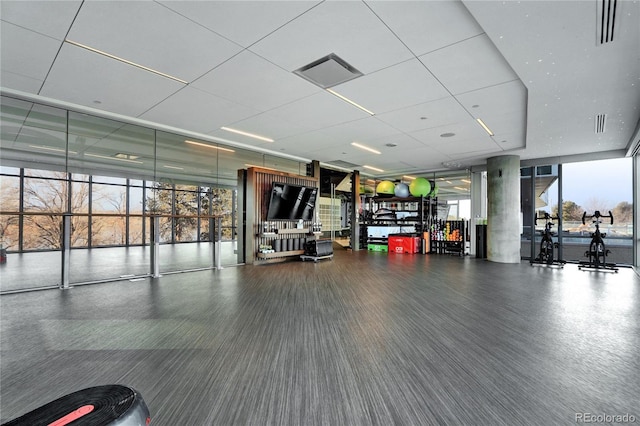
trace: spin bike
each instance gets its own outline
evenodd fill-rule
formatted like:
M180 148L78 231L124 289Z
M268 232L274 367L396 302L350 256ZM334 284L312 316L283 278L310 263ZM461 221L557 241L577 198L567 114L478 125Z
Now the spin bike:
M590 249L583 254L590 260L586 261L581 261L578 268L581 269L585 268L589 269L618 271L618 269L614 263L607 263L606 256L610 254L610 250L606 249L604 238L606 237L606 233L600 233L599 224L602 223L602 218L610 218L610 223L613 224L614 219L610 210L608 215L603 215L598 211L596 210L593 215L588 215L584 211L582 218L583 225L586 224L586 218L592 219L595 226L595 231L591 235Z
M535 221L536 226L538 219L545 219L546 222L544 231L541 231L542 238L540 244L540 251L537 257L529 263L533 264L534 263L550 265L554 264L563 266L566 262L562 260L554 258L554 249L559 249L559 243L552 240L552 233L551 229L553 226L553 220L559 220L559 217L551 217L546 211L543 217L538 217L536 214Z

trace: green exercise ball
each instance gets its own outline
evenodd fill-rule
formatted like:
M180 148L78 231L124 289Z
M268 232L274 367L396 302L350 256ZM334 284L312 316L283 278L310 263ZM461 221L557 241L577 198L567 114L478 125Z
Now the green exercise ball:
M431 184L426 178L418 177L411 182L409 186L409 190L412 195L416 197L425 196L429 195L431 191Z
M390 181L385 180L378 183L378 184L376 188L376 192L378 196L386 197L390 197L395 195L395 187L394 183Z
M436 184L433 189L429 195L432 197L436 197L438 194L439 186Z
M409 188L407 184L403 183L399 183L395 185L395 187L394 192L396 197L403 198L405 198L409 196Z

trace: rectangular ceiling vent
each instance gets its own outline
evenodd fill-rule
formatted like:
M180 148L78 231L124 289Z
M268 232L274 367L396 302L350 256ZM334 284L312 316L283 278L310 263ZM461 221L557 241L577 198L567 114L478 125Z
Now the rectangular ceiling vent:
M600 44L605 44L613 41L614 37L615 22L617 5L617 0L597 0L597 29L598 27L597 42Z
M356 78L362 76L362 73L333 53L328 55L294 71L294 73L324 89L326 89Z
M595 128L594 130L596 134L600 134L605 132L606 128L606 122L607 114L597 114L595 117Z

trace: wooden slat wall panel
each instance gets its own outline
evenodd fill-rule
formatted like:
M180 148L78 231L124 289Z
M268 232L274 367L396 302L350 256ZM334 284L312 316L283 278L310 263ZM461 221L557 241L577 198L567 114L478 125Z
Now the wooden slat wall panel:
M248 263L266 263L286 260L287 255L280 256L270 259L260 259L256 258L256 254L261 244L272 244L274 237L264 237L260 235L263 231L269 205L271 187L274 182L319 188L319 179L314 177L309 177L296 175L264 169L250 168L248 171L248 180L247 191L253 191L247 195L252 197L253 205L253 211L247 211L247 232L252 234L254 242L253 247L248 246L246 255ZM291 229L296 225L296 221L277 220L279 221L268 221L274 224L279 229ZM305 229L299 233L288 234L287 237L294 238L304 238L313 221L304 221ZM314 211L314 217L317 215L317 205Z

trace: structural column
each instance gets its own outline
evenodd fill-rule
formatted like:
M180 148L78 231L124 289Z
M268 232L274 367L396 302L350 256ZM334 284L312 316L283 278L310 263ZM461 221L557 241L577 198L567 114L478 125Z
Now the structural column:
M487 159L487 196L488 200L487 209L487 257L489 261L505 263L520 263L520 239L521 229L520 220L521 216L520 207L520 160L518 155L505 155Z

